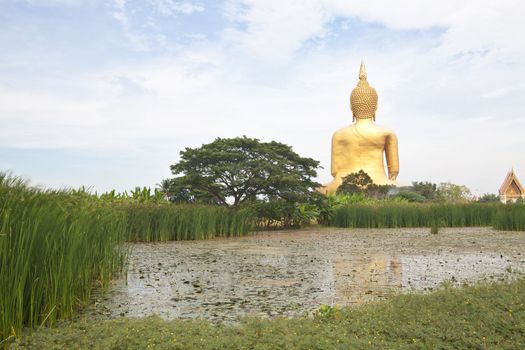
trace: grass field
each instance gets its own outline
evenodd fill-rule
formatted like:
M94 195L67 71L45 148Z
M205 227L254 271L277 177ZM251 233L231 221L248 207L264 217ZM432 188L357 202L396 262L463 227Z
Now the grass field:
M246 320L238 326L214 326L205 321L164 321L155 317L136 319L124 318L113 321L64 323L53 329L43 329L30 336L22 337L12 349L264 349L476 349L521 349L525 343L525 280L521 279L510 284L500 284L482 285L457 289L447 288L425 295L410 294L397 296L387 301L351 308L341 309L322 306L313 318L305 318L265 320L257 319Z

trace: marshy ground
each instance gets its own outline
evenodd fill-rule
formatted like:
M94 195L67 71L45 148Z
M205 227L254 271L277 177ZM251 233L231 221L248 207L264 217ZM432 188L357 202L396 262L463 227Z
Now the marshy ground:
M300 316L318 309L321 304L346 306L384 299L397 294L413 291L422 292L434 290L444 283L459 285L484 280L500 280L511 279L525 272L525 232L504 232L486 228L442 228L437 235L432 235L429 228L401 229L357 229L311 228L307 230L263 232L247 237L201 241L186 241L132 244L126 276L114 282L107 293L94 296L94 305L86 310L84 317L111 318L126 316L138 317L157 314L166 319L181 319L202 318L217 322L234 322L243 316L273 317L278 316Z

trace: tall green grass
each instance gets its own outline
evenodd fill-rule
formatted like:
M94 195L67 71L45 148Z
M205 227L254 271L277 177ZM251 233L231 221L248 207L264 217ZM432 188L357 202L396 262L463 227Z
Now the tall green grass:
M427 204L415 203L383 202L385 203L361 204L353 204L345 205L335 209L331 225L338 227L367 228L389 228L412 227L427 227L431 226L433 222L439 222L442 227L451 227L491 226L496 215L499 213L503 206L502 204L473 203L463 204Z
M166 203L146 203L127 199L104 199L82 191L47 191L30 187L20 179L0 173L0 341L16 337L25 325L32 328L45 324L53 324L58 319L71 317L76 307L88 301L93 288L106 285L113 275L121 270L126 257L125 241L155 241L201 239L244 235L250 232L253 220L251 212L214 206L174 205Z
M125 215L107 207L95 205L80 198L70 196L66 193L54 191L43 191L26 186L23 181L0 173L0 341L17 335L24 326L34 327L44 324L53 324L57 319L71 317L76 306L88 300L94 285L105 285L113 275L121 269L126 253L120 243L124 240L127 228Z
M503 207L498 211L494 217L493 224L494 228L500 230L504 230L525 231L525 205L521 204L508 204Z
M215 206L193 205L151 204L129 203L117 204L116 208L126 214L128 227L128 239L132 241L143 241L148 242L155 241L208 239L215 237L232 237L245 235L249 233L252 227L253 217L251 211L245 210L233 210L229 208Z

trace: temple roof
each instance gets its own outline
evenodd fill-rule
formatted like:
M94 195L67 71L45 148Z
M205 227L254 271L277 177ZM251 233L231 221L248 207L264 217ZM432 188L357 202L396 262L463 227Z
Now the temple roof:
M507 174L499 190L499 195L504 195L512 184L514 183L515 185L519 190L521 195L525 194L525 190L517 178L515 174L514 169L511 169Z

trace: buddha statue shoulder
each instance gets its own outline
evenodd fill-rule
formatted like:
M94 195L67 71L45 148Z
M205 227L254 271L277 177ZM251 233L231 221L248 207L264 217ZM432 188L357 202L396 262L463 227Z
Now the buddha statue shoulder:
M361 63L358 83L351 93L350 100L351 109L353 114L353 124L335 131L332 138L331 171L333 181L319 189L323 193L335 193L341 184L344 177L362 170L368 174L376 185L394 185L399 171L398 143L396 134L390 130L375 124L378 96L376 90L368 84L365 64ZM387 165L385 170L385 160Z

